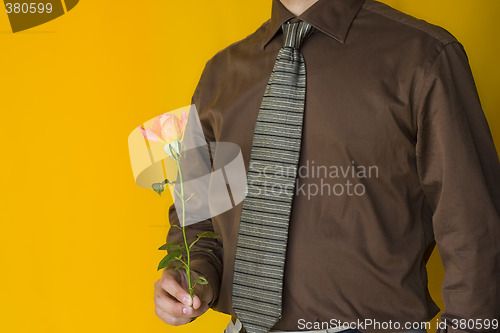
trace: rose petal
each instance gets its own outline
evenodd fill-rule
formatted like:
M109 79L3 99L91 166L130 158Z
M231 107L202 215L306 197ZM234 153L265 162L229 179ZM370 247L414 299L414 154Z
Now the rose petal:
M157 137L162 138L162 127L165 120L164 120L166 113L160 115L156 118L152 127L151 128L152 131Z
M161 118L161 136L165 142L169 142L178 140L180 138L178 132L178 124L179 120L178 119L175 115L171 114L164 114Z
M145 129L141 126L139 127L145 139L152 141L160 142L162 140L152 132L150 128Z
M184 111L181 116L181 133L183 132L187 123L188 115L185 111Z

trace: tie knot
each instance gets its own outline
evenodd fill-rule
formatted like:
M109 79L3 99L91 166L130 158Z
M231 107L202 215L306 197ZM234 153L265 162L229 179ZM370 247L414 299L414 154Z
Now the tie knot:
M303 21L299 21L294 23L286 22L282 24L283 36L283 47L291 47L297 49L299 49L303 41L313 32L313 27L308 23Z

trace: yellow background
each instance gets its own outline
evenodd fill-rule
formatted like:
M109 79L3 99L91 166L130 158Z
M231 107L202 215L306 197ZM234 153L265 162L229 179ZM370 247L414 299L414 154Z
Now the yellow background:
M164 253L156 250L164 241L167 230L167 210L170 200L134 184L128 156L127 138L129 133L142 122L168 110L187 105L205 63L217 51L251 33L270 17L271 0L236 1L232 0L204 1L112 1L82 0L72 11L53 21L25 32L12 34L3 7L0 13L0 106L2 123L0 133L1 150L0 269L0 332L222 332L229 318L211 311L187 327L168 327L154 315L153 284L161 275L155 268ZM500 2L493 0L472 1L468 0L386 0L388 4L415 16L445 27L463 43L468 54L485 112L497 146L500 147L500 97L497 80L500 76L499 22ZM431 261L431 287L433 296L441 308L440 285L443 272L436 252Z

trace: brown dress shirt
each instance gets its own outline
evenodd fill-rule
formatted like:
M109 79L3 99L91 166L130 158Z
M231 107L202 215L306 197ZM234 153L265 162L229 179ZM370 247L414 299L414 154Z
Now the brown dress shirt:
M442 319L448 319L448 332L474 331L454 329L451 319L492 319L500 317L500 164L480 103L465 51L460 43L446 30L400 12L374 0L320 0L298 17L317 28L301 47L307 69L307 91L298 183L293 203L285 268L282 317L273 329L298 330L300 320L311 322L373 320L399 322L430 320L439 310L430 297L427 287L426 263L436 243L445 267L443 294L445 308ZM253 133L262 97L282 41L281 24L294 16L277 0L273 0L271 19L252 34L220 51L208 61L193 96L207 140L236 143L240 147L248 170ZM215 292L212 309L233 315L231 300L234 261L241 208L241 203L225 213L188 227L191 237L209 229L221 235L221 240L204 240L197 244L211 248L213 252L197 252L192 262L193 268L207 277ZM170 228L168 241L181 241L181 235L177 228ZM170 210L170 222L179 224L173 205ZM373 331L376 327L361 327L361 331Z

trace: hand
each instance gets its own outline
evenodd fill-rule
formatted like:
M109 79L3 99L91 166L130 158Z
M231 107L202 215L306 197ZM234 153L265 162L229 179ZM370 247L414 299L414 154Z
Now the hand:
M187 275L184 269L175 270L171 267L167 267L163 271L161 279L155 282L154 287L154 291L155 313L161 320L170 325L176 326L183 325L190 322L208 310L208 304L212 299L213 295L213 291L210 284L203 285L197 284L194 289L193 300L189 295L187 279ZM191 275L192 281L201 274L191 270Z

